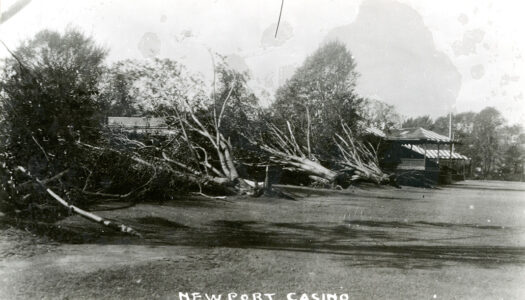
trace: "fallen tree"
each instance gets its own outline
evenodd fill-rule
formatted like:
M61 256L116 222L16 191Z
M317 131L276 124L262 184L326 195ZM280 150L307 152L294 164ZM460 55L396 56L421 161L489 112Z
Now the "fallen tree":
M350 180L353 182L362 181L370 182L378 184L387 184L391 182L392 177L381 170L376 149L370 144L366 144L358 140L352 132L348 125L342 123L344 135L335 134L335 143L340 151L341 157L338 162L343 167L343 171L351 171L353 174Z
M343 187L344 188L351 184L363 181L378 184L386 184L390 182L391 177L383 172L380 168L376 152L371 145L366 145L355 137L347 125L342 124L344 136L336 134L335 143L340 152L340 156L333 160L336 170L329 169L322 164L310 151L309 141L307 141L308 146L306 147L299 145L289 122L287 122L287 134L272 124L269 125L270 130L271 142L260 143L260 147L270 155L270 160L277 164L282 165L285 169L297 172L308 174L311 179L317 182L324 184Z
M270 160L275 163L283 166L284 169L297 172L302 172L308 174L310 178L316 181L328 184L335 182L338 175L338 173L325 167L310 153L303 147L298 144L293 133L290 123L288 121L287 124L288 134L286 134L274 125L272 124L269 125L270 135L272 137L271 142L260 143L260 147L270 155Z
M110 228L120 231L124 233L142 237L142 235L129 226L105 219L97 215L79 208L71 204L66 201L51 189L47 187L44 180L41 180L33 176L22 166L18 166L17 170L21 172L26 176L40 185L46 192L48 194L60 204L71 211L79 215L84 218ZM63 176L66 172L62 172L58 175ZM58 176L54 176L53 179L59 178Z
M186 116L182 116L181 112L177 112L177 118L184 139L190 152L193 161L192 165L184 163L168 156L165 152L162 152L163 159L182 172L188 174L188 179L193 181L199 185L219 185L226 189L231 193L236 194L244 194L255 195L262 185L257 182L240 177L233 154L233 148L229 139L225 138L220 129L224 108L228 100L227 98L223 104L221 111L218 115L214 112L214 122L210 130L197 116L193 109L187 104L187 109ZM199 135L207 141L206 145L200 145L191 139L188 133L188 130ZM217 161L218 167L212 164L212 160ZM212 155L207 151L212 150Z
M235 132L230 126L237 113L244 113L243 108L251 107L251 98L246 95L246 80L244 75L229 69L222 63L218 68L220 74L221 88L218 93L215 88L216 66L213 60L214 73L213 88L208 104L200 107L194 103L190 104L185 97L181 97L179 105L174 105L172 119L174 124L180 129L180 137L184 140L187 151L191 159L187 161L181 161L180 157L174 157L163 151L161 157L175 169L188 175L188 179L194 181L199 187L201 194L203 185L218 189L223 189L232 194L238 194L259 195L264 183L242 177L238 169L240 162L236 160L234 147L230 138L225 132L231 134ZM250 125L237 120L245 127Z
M246 96L245 76L220 64L219 68L221 85L220 93L215 92L215 77L213 84L214 88L210 98L203 92L188 93L184 90L177 91L171 94L162 95L166 99L170 98L171 102L158 109L155 113L164 116L172 130L173 138L157 143L149 143L131 138L129 133L113 129L106 138L106 145L91 145L84 143L76 143L81 146L100 153L109 153L126 158L132 164L143 166L152 176L141 186L144 191L159 178L157 173L164 172L174 177L183 178L187 184L198 188L198 194L205 195L203 191L210 191L216 194L240 194L259 195L263 187L262 183L248 179L238 171L238 166L242 163L235 159L235 153L240 147L234 148L230 139L231 135L235 135L235 129L232 130L232 117L247 107L251 107L253 99ZM95 196L105 196L109 193L100 191L90 192L83 188L83 194L89 193ZM131 191L126 193L110 195L116 198L127 196L131 193L136 194L141 191ZM238 125L246 126L242 119L236 120ZM94 171L87 169L88 175Z
M150 155L142 155L138 153L137 148L142 149L148 148L144 144L139 141L126 139L124 144L117 148L110 144L116 140L122 141L124 139L117 139L115 135L110 133L110 136L106 138L106 142L96 146L79 141L75 141L77 146L86 150L87 154L98 157L89 163L90 165L85 164L81 167L88 172L82 187L73 187L83 195L94 197L102 197L108 199L116 199L120 200L132 198L138 194L147 192L158 175L161 166L156 165L147 161L151 159ZM118 172L127 172L127 178L131 178L135 177L133 173L141 173L148 174L145 180L137 185L138 180L134 180L133 188L128 188L127 191L120 193L113 193L102 191L104 190L97 181L102 181L100 177L103 171ZM112 154L117 158L111 160L112 166L99 164L100 158L105 155L110 156L107 160L111 159ZM115 189L115 182L111 182L110 187ZM130 147L130 149L122 150L118 148ZM99 177L93 182L91 177ZM89 189L92 185L95 191ZM147 169L147 171L142 169L137 166ZM122 180L123 184L126 181Z
M111 181L103 182L98 179L101 169L97 167L96 161L108 157L99 155L100 152L78 147L76 141L80 139L97 147L103 147L105 141L102 136L103 128L99 121L100 113L97 98L97 83L103 70L102 62L107 52L95 44L93 40L74 30L67 30L61 33L46 30L38 33L34 38L23 43L13 52L8 49L12 57L7 61L0 75L0 86L2 113L0 120L0 131L2 135L0 150L2 161L0 172L2 195L0 202L0 208L7 215L15 220L27 218L34 223L45 221L51 223L64 216L61 209L62 205L81 214L84 212L78 206L86 207L91 204L95 195L106 198L112 198L113 194L107 192ZM117 199L128 199L144 189L137 190L133 188L149 181L140 179L141 184L130 185L132 190L119 192ZM86 212L85 216L107 224L112 224L107 222ZM46 186L45 192L32 182L42 178L39 183ZM31 181L26 180L29 173L35 179ZM20 173L20 166L27 171L25 175ZM116 166L111 166L108 159L108 169ZM60 55L66 52L72 55ZM152 173L149 169L146 177ZM128 178L122 177L122 181Z

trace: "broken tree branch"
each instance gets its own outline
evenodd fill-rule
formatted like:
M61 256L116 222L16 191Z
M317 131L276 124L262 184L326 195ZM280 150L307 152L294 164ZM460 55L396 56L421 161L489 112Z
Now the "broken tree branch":
M52 182L59 179L65 175L69 170L70 169L67 169L49 178L43 179L40 181L45 184ZM22 187L32 182L31 180L24 182L19 185L18 186L18 187Z
M121 231L121 232L137 236L142 238L141 234L130 227L126 225L117 223L103 218L90 212L81 209L75 206L70 204L62 198L52 190L45 185L44 182L33 176L22 166L18 166L17 169L18 170L36 182L53 198L57 201L63 206L67 208L85 218L89 220L111 228Z
M264 143L258 146L272 156L269 159L278 164L282 165L286 168L308 174L313 180L320 181L324 183L333 182L338 174L334 171L330 170L311 158L313 156L307 155L303 152L294 135L290 123L287 121L288 136L274 125L270 123L270 131L273 143Z
M376 150L370 144L366 144L357 140L349 126L345 123L341 123L344 134L343 136L336 134L334 140L336 145L340 151L342 157L339 162L344 168L353 169L353 175L350 181L369 181L378 184L390 183L390 176L384 173L380 168Z

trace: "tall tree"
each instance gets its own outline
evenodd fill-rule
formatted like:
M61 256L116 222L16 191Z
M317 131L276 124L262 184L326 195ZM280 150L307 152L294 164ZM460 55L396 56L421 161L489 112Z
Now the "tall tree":
M427 115L423 116L413 118L409 118L403 122L402 127L405 128L415 128L420 127L431 130L433 126L434 123L431 117Z
M506 178L515 180L518 179L523 179L518 176L515 176L523 174L523 166L525 159L525 150L523 146L525 143L525 133L522 126L517 124L512 126L504 126L499 133L500 137L501 157L499 168L502 175Z
M442 135L447 136L449 135L450 117L450 115L447 115L439 117L434 121L434 123L429 129ZM453 124L452 126L454 126L454 120L452 120Z
M477 114L473 112L465 112L454 115L452 120L453 124L453 134L454 140L460 142L454 146L456 151L471 158L474 145L474 138L473 134L474 126L474 121Z
M252 129L253 123L257 121L259 109L258 99L246 84L249 79L248 72L241 73L229 67L223 59L216 67L217 79L216 89L211 96L213 103L210 107L210 113L218 115L222 114L222 120L219 128L225 136L237 140L241 139L241 135L249 134Z
M87 140L97 138L100 118L96 97L98 80L102 70L101 65L106 55L106 51L96 45L92 39L75 30L68 29L64 34L46 30L39 33L34 38L23 43L14 53L14 58L8 60L2 78L5 119L9 134L8 148L21 162L33 156L41 150L28 151L27 146L38 143L45 148L49 158L63 156L63 149L59 145L80 138Z
M391 129L396 128L401 126L401 116L396 111L394 106L378 100L374 99L365 99L363 104L362 115L364 121L368 126L372 126L385 132L387 132Z
M488 178L493 170L498 158L500 148L498 136L498 131L504 123L504 120L499 111L492 107L487 107L477 114L474 120L473 133L473 164L478 166L481 168L483 177Z
M104 75L104 79L100 81L101 100L109 114L120 116L140 115L145 116L154 116L170 114L175 109L181 109L184 102L189 102L196 107L201 107L208 98L205 91L204 84L198 77L192 76L186 70L184 66L173 60L156 58L152 60L126 60L117 62L107 69Z
M303 144L308 146L309 151L325 154L334 152L333 141L334 133L342 133L341 121L354 128L359 118L359 110L362 100L355 91L358 74L355 69L357 64L350 52L342 42L334 41L322 46L306 59L302 66L297 69L295 73L285 84L277 90L276 99L272 106L275 116L276 123L281 127L285 126L285 122L289 121L295 129L295 136Z
M100 113L96 98L98 81L102 70L101 65L106 55L106 51L96 45L92 39L75 30L70 29L62 33L47 30L39 32L35 37L22 43L13 53L13 58L7 60L1 79L2 110L4 119L2 124L5 130L6 138L2 141L3 153L7 156L5 162L13 170L18 166L23 166L33 175L41 178L57 174L65 169L77 167L83 156L74 145L79 139L86 141L94 141L98 139L100 131ZM35 194L22 199L21 206L35 200ZM15 193L10 199L19 198Z

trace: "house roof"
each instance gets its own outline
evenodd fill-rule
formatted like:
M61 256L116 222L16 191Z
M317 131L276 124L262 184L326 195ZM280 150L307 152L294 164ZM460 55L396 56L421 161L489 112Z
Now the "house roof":
M452 143L453 141L447 137L426 129L420 127L416 128L406 128L395 130L387 136L387 139L393 141L398 141L410 143Z
M108 125L110 126L130 128L166 128L168 127L164 118L158 118L136 117L108 117Z
M375 127L367 127L366 126L365 131L367 134L371 134L379 137L386 138L386 134L381 130Z
M403 147L411 150L422 155L425 155L425 149L415 144L449 144L454 142L447 137L426 129L420 127L418 128L409 128L393 130L391 134L385 134L382 130L372 127L365 128L366 133L381 137L391 141L401 142ZM439 159L447 159L468 160L470 159L466 156L456 152L444 149L439 149ZM438 156L438 151L434 149L426 149L426 156L431 159L436 159Z
M169 128L164 118L131 117L108 117L108 126L112 128L118 128L119 130L123 130L127 132L133 132L143 134L166 135L170 135L177 134L178 130L173 128Z
M452 152L452 156L450 150L442 149L444 150L439 150L439 158L442 159L451 159L449 158L460 160L468 160L470 159L466 156L453 151ZM425 155L425 149L416 145L403 144L402 146L413 151L422 155ZM438 150L433 149L431 150L427 149L426 152L426 157L432 159L437 159L438 157Z

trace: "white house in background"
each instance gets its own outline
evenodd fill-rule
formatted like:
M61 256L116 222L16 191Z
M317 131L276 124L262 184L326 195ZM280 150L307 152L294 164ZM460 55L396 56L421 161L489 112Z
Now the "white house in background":
M164 135L168 135L175 134L178 132L176 128L172 128L168 126L165 118L151 117L108 117L107 121L107 125L111 128L116 129L120 129L127 132L139 133L143 134Z

